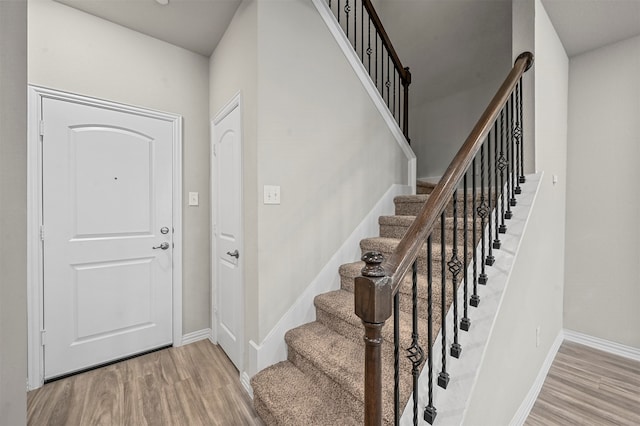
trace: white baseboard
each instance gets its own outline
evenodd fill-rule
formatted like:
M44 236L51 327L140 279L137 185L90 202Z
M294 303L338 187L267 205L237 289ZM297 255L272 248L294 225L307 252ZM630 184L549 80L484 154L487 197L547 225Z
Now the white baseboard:
M373 208L342 245L291 307L261 343L250 341L248 346L249 358L247 371L243 373L249 378L264 368L286 359L287 351L284 336L287 331L301 325L315 320L314 297L319 294L340 289L340 277L337 269L343 264L359 260L361 256L359 242L364 238L378 235L378 216L393 214L394 207L393 200L395 196L409 194L412 190L409 186L396 184L391 186Z
M570 330L565 329L564 334L565 340L577 343L596 349L604 351L609 353L638 361L640 361L640 349L628 346L596 337Z
M181 345L185 345L206 339L211 339L211 335L212 331L211 328L204 329L188 333L183 335Z
M563 330L561 329L549 350L549 351L545 359L535 380L525 398L516 412L510 423L510 426L519 426L524 424L540 392L550 368L561 345L565 338Z
M247 372L245 371L241 374L240 378L240 382L243 387L253 401L253 391L250 382L250 378Z

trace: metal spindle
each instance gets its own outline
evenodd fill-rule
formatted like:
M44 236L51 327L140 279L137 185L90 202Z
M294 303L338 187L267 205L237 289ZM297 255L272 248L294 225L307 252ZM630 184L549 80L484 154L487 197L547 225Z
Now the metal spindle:
M423 417L429 424L433 424L437 415L437 411L433 404L433 345L434 341L433 336L433 305L432 282L432 243L431 234L427 239L427 336L428 340L427 347L428 386L428 405L425 407Z
M340 1L341 0L338 0L337 9L337 15L338 23L340 23L341 6Z
M441 300L441 326L442 348L442 369L438 377L438 385L441 387L446 389L449 382L449 375L446 370L446 361L447 355L446 350L447 346L446 339L446 260L445 221L445 213L443 212L440 217L441 239Z
M485 198L484 179L485 173L484 169L485 163L485 150L480 146L480 181L481 179L480 188L481 198L477 213L481 220L481 228L482 232L481 241L481 258L480 263L481 267L481 271L478 278L478 283L483 285L487 283L488 279L485 269L485 252L486 242L485 231L486 219L489 213L489 212Z
M371 45L371 21L369 18L368 27L368 46L367 50L368 62L368 71L371 76L371 56L372 52Z
M390 88L391 83L390 82L390 55L391 54L387 53L387 79L385 85L386 83L387 91L387 103L388 107L391 107Z
M495 180L496 184L495 193L495 237L492 245L496 249L500 249L501 243L499 236L499 202L498 179L498 166L499 162L498 151L498 138L497 121L496 121L493 128L494 140L494 156L496 160L494 171Z
M400 292L398 291L393 299L394 304L393 309L394 320L393 324L394 330L394 423L396 426L399 424L400 408L400 394L399 387L400 389L399 352L399 347L400 337L399 333L400 327L399 319L400 315L400 308L399 304Z
M520 186L519 177L521 174L521 163L519 160L522 149L520 145L522 135L521 122L519 111L520 111L519 102L518 89L520 85L519 81L514 91L516 98L515 106L516 110L516 125L514 131L514 137L516 146L514 164L515 162L515 171L514 180L516 184L515 194L521 194L522 191Z
M453 323L454 341L451 346L450 353L452 357L459 358L462 348L458 339L458 303L457 298L458 276L462 269L461 263L458 257L457 242L457 204L458 190L456 189L453 195L453 243L452 256L447 265L452 278L453 315Z
M468 178L467 180L468 171L464 174L463 181L463 195L464 199L463 212L464 219L463 226L463 282L463 317L460 323L460 328L464 331L469 331L471 323L468 314L468 276L467 272L468 260Z
M346 34L348 40L349 38L349 15L351 8L349 2L349 0L346 0L345 3L344 9L346 17L345 22L346 20Z
M521 135L520 154L520 171L521 173L519 177L519 183L525 183L526 179L524 175L524 158L523 160L524 152L524 131L523 112L522 85L523 79L521 76L518 84L519 100L519 115Z
M492 228L492 222L491 215L492 211L492 183L491 150L491 136L490 132L487 136L486 144L487 160L487 175L488 183L487 187L488 197L487 195L488 203L488 254L485 260L485 265L492 266L495 262L495 258L493 255L493 245L491 244ZM495 197L496 199L495 205L497 206L497 191L493 191L496 195ZM497 179L496 181L496 188L497 186Z
M509 193L510 197L505 218L510 220L512 217L512 212L510 207L516 206L517 204L513 180L514 166L513 167L514 158L513 160L514 143L513 139L514 131L514 124L515 120L513 115L514 111L513 104L514 100L514 96L512 91L508 104L509 137L507 147L506 146L508 163L507 172L507 186L509 189Z
M364 4L361 0L361 32L360 30L361 38L360 36L361 43L361 47L360 51L361 55L361 60L364 65L364 55L365 53L364 46Z
M506 199L504 188L504 170L507 164L506 160L504 156L504 140L506 136L505 129L505 108L503 107L500 114L500 120L501 124L500 129L500 156L498 166L500 173L501 214L500 217L501 223L499 227L499 233L506 233L507 228L504 221L505 209L505 197Z
M412 344L407 350L408 353L407 358L411 361L412 365L413 402L413 424L418 425L418 414L419 382L420 366L424 359L424 353L422 348L419 344L418 317L418 270L417 259L412 266Z
M473 265L473 293L470 300L471 306L475 307L479 306L480 300L477 290L478 278L477 263L477 211L476 202L477 196L476 173L476 157L474 157L472 161L472 234L473 255L472 259Z

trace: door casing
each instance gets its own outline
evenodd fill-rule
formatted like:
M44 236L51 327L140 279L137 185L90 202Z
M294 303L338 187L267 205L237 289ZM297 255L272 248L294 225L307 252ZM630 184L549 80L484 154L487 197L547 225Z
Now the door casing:
M210 183L211 189L210 199L212 200L211 219L211 308L212 341L217 344L218 342L218 332L217 328L218 320L217 316L220 299L218 296L219 285L217 271L215 270L217 255L217 250L216 219L219 215L218 188L219 183L216 179L216 170L218 166L218 158L214 154L215 135L214 127L232 112L235 108L239 108L240 116L240 133L241 153L242 159L244 156L244 140L242 130L243 117L242 104L242 97L239 91L216 115L211 122L211 151L210 155L211 161ZM241 306L241 331L239 337L241 344L241 353L240 358L244 359L245 352L244 335L244 328L245 324L244 317L245 312L244 301L245 301L244 270L244 197L242 194L241 199L241 212L242 218L240 227L239 244L238 248L241 254L239 261L239 267L241 276L242 288L242 296L243 306ZM244 163L241 159L241 166L240 175L244 177ZM239 372L242 374L242 367Z
M28 239L27 270L28 346L28 370L27 389L31 390L41 387L44 381L44 356L42 339L44 302L43 297L43 248L41 236L42 214L42 154L41 135L43 131L41 116L42 98L49 98L91 106L110 109L126 113L133 113L171 122L173 127L173 184L172 193L174 241L172 282L173 302L173 346L182 345L182 116L90 97L37 86L29 85L28 91L27 186L27 233Z

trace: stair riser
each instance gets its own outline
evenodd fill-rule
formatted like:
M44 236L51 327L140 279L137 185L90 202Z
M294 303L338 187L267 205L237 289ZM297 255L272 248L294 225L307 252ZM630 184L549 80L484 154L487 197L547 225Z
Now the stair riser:
M417 202L395 201L395 214L401 216L417 216L420 212L424 204L423 202ZM445 216L453 216L453 206L450 202L445 209ZM462 203L458 201L457 206L457 212L459 217L462 216L464 207ZM473 202L467 202L467 208L469 216L471 216L473 207ZM478 204L476 201L476 208Z
M432 251L432 277L436 283L436 278L439 280L441 268L442 268L442 258L439 254L439 251ZM417 258L418 274L427 274L427 257L425 253ZM383 254L385 258L389 258L393 252L381 250L379 250L379 247L367 247L366 245L362 247L362 255L368 252L377 251ZM451 275L446 264L451 258L451 254L448 254L445 261L445 270L446 276L450 278ZM458 253L458 258L462 263L463 259L463 254L460 250ZM462 280L462 272L458 274L458 281ZM471 253L468 253L468 259L471 259ZM426 249L422 251L426 253Z
M379 232L381 237L389 238L402 239L409 227L407 226L381 225L379 227ZM432 235L432 243L440 243L441 238L439 223L434 228L435 231ZM448 245L453 243L453 227L446 227L445 241ZM457 238L459 247L463 246L464 240L463 225L458 226L458 233ZM473 233L471 227L472 223L468 223L469 228L467 232L468 244L471 245ZM478 239L481 235L477 230L476 234ZM480 225L478 225L476 229L480 230Z

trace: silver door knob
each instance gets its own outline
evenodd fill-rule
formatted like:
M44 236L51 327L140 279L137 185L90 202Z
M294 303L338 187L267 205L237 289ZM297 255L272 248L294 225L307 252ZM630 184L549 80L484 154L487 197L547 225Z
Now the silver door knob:
M151 248L154 249L158 249L167 250L169 248L169 244L168 242L164 242L157 246Z
M227 252L226 254L232 257L235 257L237 260L239 257L239 253L237 249L232 252Z

